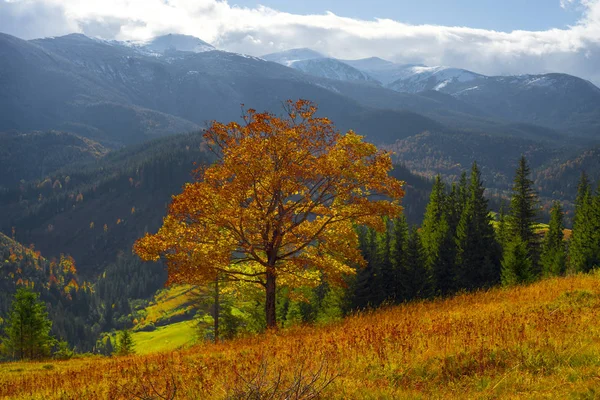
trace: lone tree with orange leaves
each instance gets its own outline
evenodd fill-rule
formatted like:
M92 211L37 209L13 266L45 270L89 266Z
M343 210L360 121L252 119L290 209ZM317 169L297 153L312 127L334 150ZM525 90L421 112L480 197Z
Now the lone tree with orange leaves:
M156 235L147 234L135 243L134 250L145 261L165 259L168 267L168 283L209 283L221 275L229 280L254 283L264 287L267 328L276 328L276 287L280 285L292 287L318 284L323 278L332 283L343 283L343 275L354 273L353 265L365 265L359 249L354 224L365 225L382 231L385 226L383 217L394 218L402 212L400 201L404 194L401 182L388 175L393 166L390 155L363 141L363 137L351 131L341 134L329 119L316 117L317 106L307 100L287 101L284 106L287 115L282 118L248 109L243 116L244 124L213 122L204 134L207 145L218 156L215 164L196 170L196 182L186 184L181 194L174 196L162 226Z

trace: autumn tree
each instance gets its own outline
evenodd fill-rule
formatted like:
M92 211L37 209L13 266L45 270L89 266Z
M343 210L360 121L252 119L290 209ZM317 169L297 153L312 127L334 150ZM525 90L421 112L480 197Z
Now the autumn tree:
M342 283L344 275L355 272L352 266L366 263L359 251L355 224L370 226L382 232L385 228L384 216L394 218L401 213L400 199L403 195L402 183L387 174L393 168L390 155L363 141L363 137L351 131L341 134L328 119L315 117L316 107L308 101L286 102L286 116L281 118L269 113L258 113L250 108L243 117L244 123L231 122L227 124L213 122L204 135L207 145L218 157L214 164L196 171L196 181L185 186L182 193L174 197L162 226L157 234L148 234L136 242L134 249L144 260L159 260L162 256L168 265L169 283L203 283L213 281L219 273L228 279L256 283L264 288L267 328L276 328L276 289L278 285L289 286L316 285L324 278L333 283Z

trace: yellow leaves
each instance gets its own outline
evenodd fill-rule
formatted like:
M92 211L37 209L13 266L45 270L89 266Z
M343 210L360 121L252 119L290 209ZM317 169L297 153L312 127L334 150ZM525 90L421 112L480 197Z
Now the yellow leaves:
M287 119L249 109L244 116L245 124L214 122L204 135L207 143L221 157L213 165L198 169L196 182L186 185L182 193L174 197L162 227L157 234L144 236L134 245L134 251L146 260L165 259L169 267L169 282L205 282L212 279L217 272L251 282L264 280L267 265L274 270L280 283L292 286L318 282L324 274L330 280L341 280L344 274L353 273L351 266L363 264L353 223L365 224L377 228L383 227L381 217L396 217L401 211L400 200L404 195L402 183L389 176L392 165L390 154L380 151L353 131L341 135L329 119L314 117L316 106L307 100L286 101Z

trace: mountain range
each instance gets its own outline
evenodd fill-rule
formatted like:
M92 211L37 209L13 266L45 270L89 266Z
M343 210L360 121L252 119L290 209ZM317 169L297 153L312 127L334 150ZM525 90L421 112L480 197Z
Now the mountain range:
M289 98L307 98L317 102L323 115L329 116L342 129L354 129L378 143L388 143L429 130L455 129L476 131L494 135L563 140L596 140L600 117L600 90L585 80L562 74L509 77L488 77L461 69L396 64L376 58L353 61L337 60L307 49L301 49L268 55L261 58L221 51L200 39L181 35L167 35L142 43L107 41L91 38L78 34L27 41L1 33L0 38L0 104L5 111L0 115L0 131L63 130L89 138L109 147L116 147L174 133L201 129L207 121L239 119L241 102L257 109L280 110L282 101Z
M468 104L482 112L487 117L516 122L530 123L562 130L576 136L597 137L600 125L600 89L589 81L566 74L554 73L535 75L497 76L487 76L463 69L441 66L431 66L408 64L398 64L375 57L358 60L336 60L307 49L297 49L267 55L262 57L316 76L347 81L363 80L377 83L381 86L398 92L415 94L432 91L448 94L454 98ZM338 74L331 74L334 69Z
M8 302L18 282L28 282L45 289L42 298L50 304L56 332L84 350L94 349L100 333L130 327L131 318L165 282L166 276L162 263L144 264L130 251L135 240L159 228L171 198L191 179L194 168L214 162L213 154L207 151L201 131L212 121L240 121L244 107L282 115L284 100L303 98L317 103L319 116L329 117L340 130L354 130L383 149L393 152L393 176L406 182L402 205L409 225L421 224L434 176L440 173L446 182L453 182L477 160L493 211L508 197L518 157L526 155L541 202L543 221L553 200L561 200L570 225L579 174L585 170L593 182L600 182L600 90L588 81L565 74L490 76L451 67L400 64L374 57L357 60L340 60L310 49L294 49L257 57L223 51L196 37L171 34L139 42L108 41L77 34L26 41L0 32L0 254L4 259L4 280L0 279L0 317L6 315ZM53 275L54 266L66 263L74 267Z
M241 105L281 114L283 100L305 98L317 103L320 115L329 117L341 130L353 129L381 146L395 152L394 160L426 178L441 172L447 180L453 180L475 160L480 163L487 188L500 195L508 190L517 158L523 153L530 159L540 193L547 203L552 196L573 202L575 182L571 182L584 166L595 179L600 177L600 168L593 160L600 138L600 90L589 82L571 75L555 74L491 77L462 69L416 65L400 65L383 59L339 60L309 49L298 49L257 57L222 51L197 38L183 35L166 35L143 42L106 41L77 34L28 41L0 33L0 166L4 173L0 179L0 231L7 233L16 226L19 241L35 244L47 254L67 251L83 264L82 272L101 270L106 249L115 252L160 222L170 196L187 180L194 161L206 159L198 132L211 121L241 120ZM406 203L411 218L418 223L426 197L422 184L419 194ZM404 178L409 186L420 179L406 171ZM158 138L187 132L195 133L162 140ZM553 177L564 174L570 182L558 182Z

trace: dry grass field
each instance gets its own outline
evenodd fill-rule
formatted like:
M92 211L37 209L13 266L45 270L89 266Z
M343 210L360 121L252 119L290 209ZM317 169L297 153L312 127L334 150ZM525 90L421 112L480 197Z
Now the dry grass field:
M0 365L0 397L15 399L115 399L122 398L155 399L412 399L459 398L464 399L531 398L588 399L600 398L600 273L547 280L528 286L459 295L449 299L415 303L355 315L335 324L324 326L306 326L218 344L200 345L180 351L123 357L90 358L32 363L9 363Z

